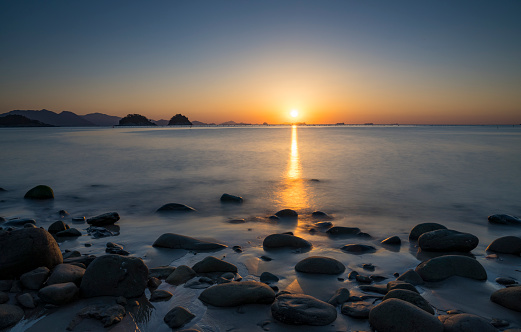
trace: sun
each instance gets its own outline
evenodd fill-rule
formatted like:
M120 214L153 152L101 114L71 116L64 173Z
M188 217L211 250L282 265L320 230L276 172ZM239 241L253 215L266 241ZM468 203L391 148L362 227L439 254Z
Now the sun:
M299 111L296 109L294 109L290 111L290 113L291 117L295 118L299 115Z

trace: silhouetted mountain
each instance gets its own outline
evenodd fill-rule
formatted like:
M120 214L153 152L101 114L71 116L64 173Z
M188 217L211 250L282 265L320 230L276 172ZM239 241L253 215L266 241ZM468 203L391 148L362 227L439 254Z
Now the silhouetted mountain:
M81 117L94 124L94 125L101 126L112 126L117 125L119 124L119 120L121 120L121 117L108 115L100 113L91 113L81 116Z
M242 123L237 123L234 121L226 121L228 122L224 122L219 125L251 125L250 123L246 123L240 122Z
M187 117L181 114L177 114L171 118L168 124L169 125L192 125L192 124Z
M147 117L137 114L128 114L126 117L122 118L119 122L119 126L155 126L157 125L146 118Z
M159 126L164 126L168 125L169 121L170 120L166 120L162 119L160 120L154 121L156 120L150 120L154 123Z
M39 121L48 124L55 126L94 126L93 123L79 116L72 112L64 111L59 114L48 110L43 109L41 110L16 110L6 113L0 115L3 116L11 114L24 116L30 119Z
M202 122L198 121L194 120L196 121L192 121L192 124L196 126L201 125L207 125L209 124Z
M0 117L0 127L52 127L54 126L39 121L30 119L22 115L12 114L11 114L4 116Z

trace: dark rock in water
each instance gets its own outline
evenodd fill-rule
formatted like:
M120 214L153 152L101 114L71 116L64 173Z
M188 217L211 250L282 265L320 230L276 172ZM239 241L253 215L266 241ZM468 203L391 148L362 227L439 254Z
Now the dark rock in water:
M230 272L237 273L238 269L235 265L217 258L212 256L208 256L194 265L192 268L196 273L200 273L223 272Z
M54 195L53 191L49 186L43 185L38 185L27 192L24 197L26 199L34 199L39 200L50 199L54 199Z
M357 278L355 277L360 274L356 271L351 271L348 275L348 279L352 280Z
M385 295L387 292L386 286L384 285L362 285L358 287L360 288L359 289L364 292L375 293Z
M128 298L137 297L143 294L147 284L148 278L148 269L141 259L133 257L124 257L117 255L105 255L97 258L89 265L85 272L80 286L81 292L83 297L108 296L123 296Z
M350 297L350 293L348 289L346 288L339 288L335 293L328 301L328 303L334 306L341 305L346 302L349 298Z
M436 230L443 229L447 229L446 227L440 224L436 223L422 223L417 225L410 231L409 238L411 240L416 240L424 233Z
M214 243L196 239L191 237L170 233L165 233L156 240L153 245L155 247L160 247L174 249L199 250L203 251L206 250L218 250L228 247L218 243Z
M112 305L90 305L84 308L78 312L77 316L84 318L93 318L99 320L103 323L104 327L108 327L121 321L122 321L126 314L126 311L124 307L118 304L114 304ZM71 327L70 331L74 327L69 325Z
M185 288L200 289L205 289L209 287L214 284L213 280L209 278L205 277L200 277L202 278L194 278L186 282L184 286Z
M0 329L7 328L14 325L20 321L24 315L24 311L19 307L14 305L8 304L0 304Z
M327 230L327 233L330 235L357 235L359 232L360 234L360 229L356 227L348 227L334 226Z
M451 251L468 252L474 249L479 244L479 239L475 236L471 234L459 232L454 230L443 229L423 233L418 240L418 244L421 249L426 251L449 252Z
M395 298L403 300L408 302L420 308L433 315L435 312L431 305L419 294L416 292L404 289L395 289L388 292L382 300L384 301L388 299Z
M157 289L161 284L162 283L160 279L154 277L150 277L149 275L149 278L147 282L147 287L150 289Z
M335 259L327 257L317 256L312 256L302 260L295 265L295 270L299 272L305 273L320 274L327 274L334 275L342 273L345 271L345 267L342 263Z
M377 250L373 247L368 245L356 244L349 244L344 246L340 249L348 253L355 254L359 254L372 253L376 251Z
M176 285L182 284L195 277L196 273L193 269L185 265L179 265L174 271L174 272L167 277L165 281L170 284L175 285Z
M242 224L246 222L246 220L244 219L232 219L228 221L229 223L234 224Z
M364 283L368 284L372 283L372 279L370 277L363 275L356 275L355 280L360 283Z
M274 260L270 257L264 255L260 257L261 260L266 261L270 261Z
M41 288L48 277L50 273L50 271L47 267L43 266L23 274L20 276L20 280L24 288L32 290L37 290Z
M150 302L158 302L163 301L167 301L174 295L170 292L165 290L156 290L152 292L151 291Z
M220 201L223 203L243 203L243 198L239 196L230 195L230 194L225 193L221 196Z
M60 220L59 220L55 222L48 227L48 232L52 234L55 234L59 232L64 231L70 228L66 223Z
M118 221L120 218L119 214L116 212L111 212L103 214L90 218L86 219L87 223L93 226L102 226L111 225Z
M455 276L465 277L478 280L487 280L487 273L481 264L477 260L465 256L453 255L448 255L431 259L418 265L415 270L421 276L424 281L439 281Z
M274 214L280 218L290 219L294 219L298 218L298 214L296 211L289 209L283 209Z
M386 284L387 292L389 292L393 290L402 289L412 291L418 293L419 293L415 286L407 282L401 281L391 281Z
M322 229L327 229L333 227L333 223L329 221L320 221L322 222L317 222L313 224L316 227Z
M14 226L18 227L23 226L27 224L31 224L35 225L36 223L37 222L33 219L25 218L18 218L16 219L12 219L5 221L5 223L1 226Z
M76 250L70 251L66 250L62 255L64 260L70 258L81 257L81 253L80 252Z
M44 302L56 305L62 305L71 302L77 298L79 293L78 287L72 282L63 283L50 285L43 288L38 292L38 297Z
M365 263L367 264L362 264L362 268L365 270L370 271L375 271L375 267L374 265L370 263Z
M85 273L85 269L74 265L68 264L60 264L55 267L47 281L47 285L49 285L70 282L74 282L75 284L79 284L82 278Z
M322 326L330 324L336 320L337 316L336 308L332 305L317 299L311 296L302 294L285 294L277 297L271 307L271 311L274 318L282 323L294 325L303 325Z
M500 305L506 308L516 311L521 312L521 286L516 286L514 287L509 287L498 290L493 293L490 298L491 301Z
M69 229L61 231L57 233L56 234L57 237L77 237L82 235L80 231L78 229L74 228L69 228Z
M283 247L300 248L309 248L313 245L305 239L293 235L285 234L271 234L264 239L263 244L264 248L279 248Z
M193 208L189 206L183 204L175 203L169 203L162 206L158 209L157 208L156 212L163 213L167 213L186 212L193 212L197 211Z
M487 320L481 317L475 315L462 313L464 314L458 314L438 316L438 318L443 324L444 332L496 332L499 331Z
M275 292L267 285L263 283L254 281L245 281L241 282L233 282L216 285L206 289L200 294L199 299L207 304L213 305L219 307L229 307L247 304L269 304L273 302L275 298Z
M411 269L409 270L408 270L404 273L402 275L398 276L396 280L406 282L416 286L416 285L420 285L424 284L424 282L420 275L415 271Z
M279 280L279 278L275 275L269 272L263 272L260 277L260 281L264 283L271 283L278 282Z
M63 218L69 216L69 213L65 210L61 209L63 210L59 210L58 213L59 217L60 215L60 218Z
M112 242L108 242L106 245L105 253L114 254L118 255L127 256L130 254L128 251L124 250L123 246Z
M517 281L511 278L501 277L499 277L495 279L496 282L503 285L510 285L517 284Z
M176 268L172 266L160 266L158 267L149 269L149 277L154 277L160 279L166 279L170 274L174 272Z
M321 211L315 211L313 212L312 212L311 216L315 219L325 220L329 220L334 219L326 213Z
M401 243L401 239L397 236L392 236L387 238L380 242L383 244L390 245L400 245Z
M275 215L272 215L267 218L271 221L279 221L280 219L279 217Z
M370 278L375 282L380 282L387 279L389 278L383 276L377 275L371 275Z
M113 232L104 227L101 227L91 226L87 228L87 233L95 239L104 237L115 236L119 235L119 232Z
M493 224L514 225L521 225L521 219L510 215L504 214L495 214L488 217L488 221Z
M486 249L488 251L492 251L500 253L511 254L517 255L521 254L521 238L514 236L506 236L497 239L492 242Z
M190 322L196 316L186 309L182 307L178 306L169 311L164 317L164 321L170 328L175 329L179 328Z
M414 305L399 299L388 299L374 307L370 312L369 317L369 321L372 327L378 331L429 332L443 332L443 325L437 318Z
M50 233L43 229L37 228L23 228L7 232L0 232L0 267L0 279L4 279L15 278L26 272L33 270L39 267L44 266L50 269L63 262L62 254L57 243Z
M341 312L343 314L354 318L365 319L369 318L369 315L370 311L374 306L373 304L365 302L347 302L342 305Z

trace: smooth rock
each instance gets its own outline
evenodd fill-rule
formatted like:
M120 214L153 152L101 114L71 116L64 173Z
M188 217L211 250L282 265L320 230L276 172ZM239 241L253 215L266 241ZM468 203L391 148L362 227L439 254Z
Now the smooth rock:
M322 211L314 211L314 213L313 211L311 215L313 219L328 220L334 219L326 213Z
M243 203L243 197L233 195L225 193L221 196L220 200L221 202L226 203Z
M419 274L415 271L411 269L400 275L396 280L401 281L409 283L415 286L424 284L424 281Z
M25 199L32 199L39 200L50 199L54 199L54 195L53 190L49 186L43 185L39 185L29 190L24 196Z
M305 273L320 274L327 274L334 275L342 273L345 271L345 267L342 263L335 259L327 257L317 256L312 256L302 260L295 265L295 270L299 272Z
M235 265L217 258L212 256L208 256L194 265L192 268L196 273L200 273L223 272L230 272L237 273L237 268Z
M488 221L493 224L514 225L521 225L521 219L510 215L504 214L495 214L488 217Z
M22 319L24 315L24 311L19 307L14 305L6 304L0 304L0 329L7 328L16 324Z
M11 219L6 221L2 226L14 226L18 227L27 225L28 224L36 225L36 221L34 219L26 218L14 218L16 219Z
M395 280L397 281L391 281L386 284L387 292L398 289L403 289L419 293L415 286L407 282L401 281Z
M343 314L354 318L365 319L369 318L369 314L374 305L366 302L359 301L357 302L348 302L343 304L341 308L341 313Z
M412 304L399 299L388 299L374 307L370 312L369 317L369 321L372 327L378 331L407 332L443 332L443 325L437 318Z
M462 252L468 252L474 249L479 244L479 239L472 234L459 232L454 230L443 229L423 233L418 240L418 244L421 249L425 251L449 252L453 251Z
M330 324L336 320L337 314L336 308L332 305L317 299L311 296L302 294L285 294L277 297L271 307L272 316L279 321L286 324L297 325L303 325L322 326Z
M416 240L423 234L427 232L428 232L441 229L447 229L446 227L440 224L436 223L421 223L412 228L409 235L409 239L412 240Z
M25 308L32 309L36 307L34 299L29 293L24 293L16 297L17 301Z
M180 265L182 266L179 266L167 277L165 281L170 284L174 285L178 285L182 284L195 277L196 273L193 269L185 265Z
M154 289L158 288L161 284L162 283L160 279L154 277L150 277L149 275L149 278L147 282L147 287L150 289Z
M497 290L491 295L490 299L491 301L500 305L506 308L516 311L521 312L521 286L517 286L515 287L509 287Z
M269 304L273 302L275 298L275 292L267 285L263 283L254 281L244 281L242 282L232 282L215 285L206 289L200 294L199 299L207 304L219 307L229 307L247 304Z
M47 281L47 285L70 282L74 282L75 284L79 284L86 270L83 268L70 264L58 264L53 270L48 280Z
M386 285L363 285L359 286L360 291L374 293L385 295L387 293L387 289Z
M57 233L66 230L70 228L66 223L60 220L58 220L51 224L48 228L48 232L52 234L56 234Z
M173 295L171 292L165 290L156 290L152 292L151 291L150 302L168 301Z
M114 304L112 305L90 305L86 307L79 311L77 315L84 318L93 318L99 320L103 323L104 327L108 327L121 321L122 321L126 314L126 311L124 307L118 304Z
M362 283L368 284L372 283L372 279L368 276L362 275L356 275L355 278L357 282Z
M329 228L326 233L330 235L336 235L340 236L345 235L356 235L360 233L360 229L357 227L349 227L336 226Z
M195 212L197 211L193 208L189 206L183 204L175 203L169 203L162 206L158 209L157 208L156 212L161 213L170 213L189 212Z
M164 321L170 328L175 329L179 328L188 323L196 316L186 309L182 307L178 306L169 311L164 317Z
M521 238L516 236L505 236L494 240L486 249L486 251L493 251L499 253L512 254L517 255L521 254Z
M117 255L104 255L97 258L89 264L82 279L80 287L82 296L86 297L105 296L123 296L127 298L137 297L142 295L147 285L148 277L148 269L141 259L134 257L125 257Z
M99 238L113 236L119 235L119 232L113 232L104 227L93 226L89 226L86 230L88 234L89 235L96 239Z
M74 228L71 228L66 230L56 233L57 238L58 237L78 237L82 235L80 231L78 229Z
M44 267L39 267L20 276L20 280L22 284L26 289L35 290L39 290L47 279L51 271L46 267L42 266Z
M39 267L44 266L50 269L63 262L62 254L57 243L50 233L43 229L39 228L23 228L7 232L0 232L0 267L0 279L5 279L14 278Z
M499 277L495 279L496 282L503 285L510 285L517 284L517 281L515 279L503 277Z
M444 332L496 332L499 331L487 320L483 318L476 315L463 313L463 314L446 315L438 316L438 318L443 324Z
M401 239L397 236L392 236L387 238L380 242L383 244L390 245L400 245L401 243Z
M263 272L260 277L260 281L264 283L271 283L278 282L279 280L279 278L275 275L269 272Z
M376 250L373 246L360 244L349 244L344 246L340 249L345 252L353 254L359 254L372 253L376 251Z
M383 301L388 299L395 298L403 300L408 302L424 310L429 313L434 315L435 312L431 305L421 295L416 292L404 289L393 289L384 296Z
M68 282L66 283L56 284L44 287L38 291L38 297L43 301L55 305L62 305L68 303L72 301L78 297L79 291L78 287L72 282Z
M346 288L339 288L335 293L328 301L328 303L334 306L341 305L346 302L349 298L350 297L350 293L348 289Z
M283 209L274 214L279 218L293 219L298 218L298 214L296 211L289 209Z
M165 279L172 273L177 269L173 266L160 266L158 267L149 269L149 277L153 277L164 280Z
M447 255L434 258L420 264L416 267L415 271L421 276L424 281L441 281L453 276L457 276L469 278L477 280L487 280L487 273L481 264L476 260L470 257L455 255Z
M158 247L174 249L197 250L205 251L206 250L218 250L228 247L224 245L217 243L209 242L182 235L170 233L165 233L158 238L154 243L153 246Z
M108 212L110 213L106 213L93 217L86 219L87 223L93 226L102 226L111 225L118 221L120 218L119 214L116 212Z
M309 248L313 245L305 239L293 235L285 234L271 234L264 239L263 244L264 248L279 248L283 247L300 248Z

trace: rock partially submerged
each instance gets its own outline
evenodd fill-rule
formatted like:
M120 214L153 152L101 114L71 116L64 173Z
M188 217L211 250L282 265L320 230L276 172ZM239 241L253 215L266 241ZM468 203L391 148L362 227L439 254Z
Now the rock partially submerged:
M241 282L231 282L217 285L207 288L200 294L199 299L207 304L219 307L230 307L248 304L271 304L275 298L275 291L267 285L263 283L254 281L245 281Z
M112 225L120 219L119 213L115 212L108 212L110 213L106 213L87 219L87 223L93 226L101 226Z
M443 324L444 332L473 332L477 331L482 332L497 332L498 330L487 320L481 317L471 314L455 314L449 315L438 316L438 318Z
M43 185L39 185L29 190L24 196L25 199L46 200L44 199L54 199L54 194L53 190L49 186Z
M114 304L112 305L90 305L84 308L77 313L77 316L84 318L91 318L99 320L103 323L104 327L108 327L112 325L120 322L126 316L126 311L124 307L118 304ZM72 330L79 322L72 321L67 329Z
M360 229L357 227L347 227L339 226L336 226L329 228L326 233L330 235L343 236L352 235L356 235L360 233Z
M217 258L212 256L208 256L194 265L192 268L196 273L200 273L223 272L228 272L237 273L238 269L235 265Z
M225 193L221 196L220 201L223 203L239 203L237 204L243 203L243 197L233 195Z
M495 214L488 217L488 221L493 224L512 225L521 225L521 220L520 218L505 214Z
M48 228L48 232L52 234L55 234L59 232L64 231L70 228L71 227L64 222L60 220L58 220L50 225Z
M335 259L327 257L317 256L312 256L302 260L295 265L295 270L299 272L315 274L325 274L336 275L345 272L345 267L342 263Z
M427 232L428 232L441 229L447 229L446 227L440 224L436 223L421 223L412 228L409 235L409 239L412 240L416 240L423 234Z
M226 245L200 240L190 237L172 233L165 233L158 238L154 243L153 246L158 247L174 249L178 249L193 250L197 251L199 250L203 251L208 250L219 250L227 247Z
M516 236L504 236L493 241L486 249L488 251L493 251L499 253L512 254L517 255L521 254L521 238Z
M445 256L437 257L429 260L418 265L415 270L422 278L425 281L431 282L432 281L441 281L453 276L457 276L469 278L477 280L487 280L487 274L483 266L476 260L470 257L455 255L447 255Z
M193 269L185 265L180 265L166 278L165 282L166 282L173 285L178 285L182 284L195 277L196 273Z
M168 312L164 317L164 321L170 328L175 329L179 328L190 322L195 316L188 310L182 307L178 306Z
M497 290L491 295L490 299L491 301L509 309L521 312L521 286L515 286L513 287L509 287Z
M389 237L381 241L382 244L389 245L400 245L401 243L401 239L397 236L391 236L393 237Z
M11 219L4 222L2 226L11 226L20 227L29 224L35 225L36 223L37 222L33 219L27 218L13 218L15 219Z
M297 248L309 248L313 245L305 239L293 235L287 234L271 234L264 239L263 244L264 248L280 248L284 247Z
M336 308L330 304L319 300L311 296L302 294L285 294L277 297L271 307L271 311L274 318L283 323L294 325L303 325L322 326L330 324L336 320L337 316Z
M298 218L298 213L295 211L291 209L284 209L279 211L274 215L280 218L289 219L294 219Z
M418 239L418 244L421 249L426 251L449 252L453 251L460 252L468 252L474 249L479 244L479 239L472 234L459 232L454 230L444 229L441 229L423 233Z
M161 213L170 213L189 212L193 212L197 211L193 208L189 206L183 204L177 203L169 203L162 206L158 209L157 208L156 212Z
M359 254L372 253L376 251L377 250L373 246L360 244L349 244L344 246L340 249L345 252L353 254Z

